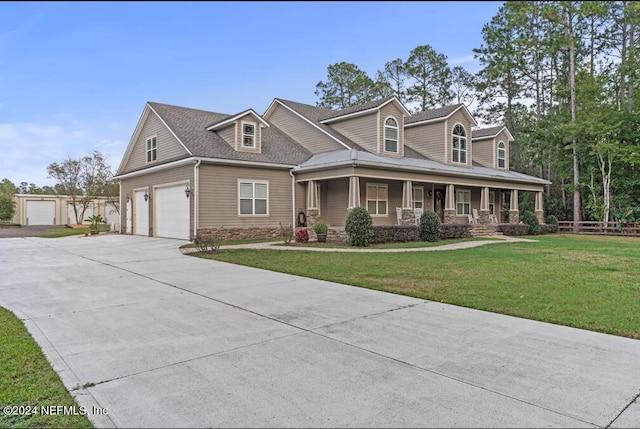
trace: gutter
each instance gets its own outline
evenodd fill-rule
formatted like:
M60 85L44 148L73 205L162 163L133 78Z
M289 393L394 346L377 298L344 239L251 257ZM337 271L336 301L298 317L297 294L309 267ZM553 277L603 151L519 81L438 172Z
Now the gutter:
M194 204L194 214L193 218L194 220L193 237L195 238L197 234L198 221L199 201L198 195L199 191L199 167L202 161L198 159L194 165L194 184L192 190L192 194L194 198L193 202Z

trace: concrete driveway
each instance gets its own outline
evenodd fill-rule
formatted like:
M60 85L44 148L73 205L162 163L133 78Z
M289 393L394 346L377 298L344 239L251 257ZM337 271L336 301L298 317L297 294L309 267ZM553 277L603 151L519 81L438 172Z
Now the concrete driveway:
M195 258L179 253L177 240L115 235L55 239L11 238L0 240L0 303L21 317L64 381L97 427L640 427L640 341L500 315L369 290ZM107 411L106 416L92 412L93 408Z

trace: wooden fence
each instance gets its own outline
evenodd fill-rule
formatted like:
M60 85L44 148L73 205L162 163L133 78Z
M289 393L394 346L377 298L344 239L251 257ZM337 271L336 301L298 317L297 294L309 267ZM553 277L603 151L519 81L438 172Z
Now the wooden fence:
M578 233L581 234L607 235L640 237L640 224L636 223L628 223L621 225L616 222L608 222L606 228L603 222L591 221L584 221L582 222L578 222ZM573 233L574 221L559 221L559 232L569 233Z

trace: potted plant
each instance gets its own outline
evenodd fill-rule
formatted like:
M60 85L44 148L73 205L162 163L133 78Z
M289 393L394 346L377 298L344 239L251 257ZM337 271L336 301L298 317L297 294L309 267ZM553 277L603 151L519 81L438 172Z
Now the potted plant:
M103 219L101 215L93 215L84 220L86 221L84 222L89 222L90 224L89 226L91 235L94 235L99 233L99 226L97 226L101 223L106 223L104 219Z
M328 224L325 222L321 220L317 220L314 225L314 230L317 236L318 243L319 242L326 242L328 229Z

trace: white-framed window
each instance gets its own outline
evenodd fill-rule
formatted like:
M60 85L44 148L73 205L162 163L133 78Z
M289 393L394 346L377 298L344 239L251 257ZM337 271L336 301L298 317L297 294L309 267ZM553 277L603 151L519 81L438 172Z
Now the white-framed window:
M420 186L414 186L412 190L413 192L413 208L416 209L423 209L424 207L424 187Z
M157 138L158 137L154 136L146 139L146 161L147 163L152 162L157 160Z
M489 192L489 202L488 200L489 206L489 214L495 214L495 192Z
M238 211L239 215L268 215L268 196L269 194L267 181L258 181L238 180Z
M504 142L502 141L501 140L498 144L498 168L506 168L506 146Z
M470 206L471 198L471 194L470 190L456 190L456 211L458 216L467 215L471 214Z
M384 148L385 152L391 152L398 153L398 123L394 118L390 117L385 120L384 127L384 139L385 137Z
M461 124L456 124L453 129L452 138L452 161L454 162L466 164L467 160L467 141L466 132L464 128Z
M380 184L372 183L367 185L367 209L372 216L384 216L388 215L387 205L388 206L388 184Z
M243 122L241 125L242 131L242 146L246 148L255 148L255 137L256 139L255 132L256 128L255 124L251 123L247 123Z

